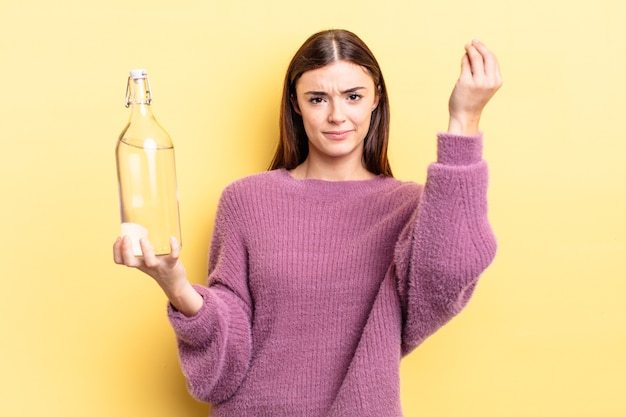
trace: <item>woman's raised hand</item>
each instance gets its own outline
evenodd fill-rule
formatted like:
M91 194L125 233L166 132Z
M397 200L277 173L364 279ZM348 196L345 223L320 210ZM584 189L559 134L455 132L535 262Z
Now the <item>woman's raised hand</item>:
M475 135L479 130L479 123L482 112L485 106L502 84L502 77L496 56L481 42L475 40L470 44L465 46L466 52L461 61L461 73L452 93L449 102L450 121L448 129L449 133L468 136Z

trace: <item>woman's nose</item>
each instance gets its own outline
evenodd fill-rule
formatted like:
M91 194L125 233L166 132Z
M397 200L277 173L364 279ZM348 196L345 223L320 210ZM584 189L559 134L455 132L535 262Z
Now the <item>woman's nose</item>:
M343 108L341 104L339 103L332 103L329 109L328 121L331 123L340 123L344 121L345 121L345 113Z

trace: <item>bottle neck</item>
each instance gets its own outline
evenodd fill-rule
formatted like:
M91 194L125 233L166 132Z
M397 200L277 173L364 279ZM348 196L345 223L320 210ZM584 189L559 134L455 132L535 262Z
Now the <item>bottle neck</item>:
M149 111L148 107L151 103L152 97L151 98L150 85L147 76L140 78L129 77L127 86L126 99L126 107L132 107L133 109L140 108L144 109L145 111Z
M159 149L167 149L173 147L171 139L167 133L160 125L155 118L152 112L151 105L151 99L150 84L145 73L140 76L129 76L126 94L126 105L131 111L129 121L126 128L121 134L120 139L127 143L143 149L148 141Z

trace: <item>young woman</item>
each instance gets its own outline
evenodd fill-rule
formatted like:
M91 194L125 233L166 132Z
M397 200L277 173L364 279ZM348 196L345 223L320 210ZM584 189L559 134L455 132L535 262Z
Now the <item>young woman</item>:
M460 75L449 101L450 120L447 133L438 135L438 161L430 165L425 185L393 179L388 160L389 106L385 83L379 66L370 50L356 35L340 29L316 33L299 48L287 70L282 101L280 142L269 171L235 181L223 191L219 204L210 248L208 286L190 285L179 257L180 247L173 238L171 255L155 257L148 241L142 241L143 258L134 257L128 238L118 238L114 245L114 262L137 268L154 278L170 300L168 314L177 337L181 364L192 395L212 404L211 415L220 417L261 416L274 417L401 416L399 369L401 359L462 310L470 298L480 275L495 256L496 243L487 219L487 167L481 156L483 142L478 123L484 106L502 84L496 57L478 40L465 46Z

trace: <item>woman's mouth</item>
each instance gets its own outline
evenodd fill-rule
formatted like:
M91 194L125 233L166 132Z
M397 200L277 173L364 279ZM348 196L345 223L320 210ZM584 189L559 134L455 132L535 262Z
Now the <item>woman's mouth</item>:
M328 138L334 140L342 140L346 138L351 134L351 130L343 130L339 131L326 131L322 133Z

